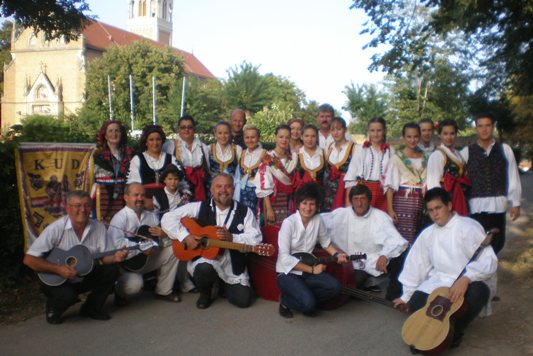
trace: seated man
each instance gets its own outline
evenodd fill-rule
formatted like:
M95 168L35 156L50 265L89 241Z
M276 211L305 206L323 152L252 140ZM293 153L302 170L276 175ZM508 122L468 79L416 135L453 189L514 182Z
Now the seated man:
M387 300L393 300L401 295L401 285L397 282L397 277L400 271L408 243L397 231L389 215L380 210L370 206L372 195L370 189L362 184L358 184L350 190L349 197L352 207L339 208L330 213L322 215L334 244L349 255L359 253L366 253L367 257L365 262L353 261L357 288L362 289L370 276L377 277L385 273L389 274L389 284L386 295ZM367 289L376 292L380 291L377 286L371 286Z
M112 291L119 272L116 263L123 261L127 255L127 251L118 251L113 254L99 259L90 273L84 277L81 282L74 283L73 279L77 276L77 270L71 266L52 263L47 261L44 256L56 247L66 251L78 245L84 245L93 254L111 250L113 246L107 242L105 226L98 221L90 220L91 206L91 199L88 193L81 191L73 191L68 193L66 210L68 215L60 218L45 228L41 234L31 246L24 258L23 263L35 271L56 274L68 280L59 286L49 286L41 281L41 289L47 298L46 307L46 321L51 324L59 324L63 322L62 315L67 308L79 301L78 294L91 291L80 310L80 315L98 320L107 320L111 317L101 310L108 296Z
M200 226L216 226L218 239L226 241L255 245L259 243L262 237L259 226L251 210L243 204L233 200L234 188L233 177L227 174L220 174L213 179L210 190L212 197L211 201L195 202L183 206L164 215L162 221L162 226L172 239L176 239L184 243L188 249L197 248L201 237L192 235L181 224L180 220L185 217L196 218ZM212 260L201 257L188 262L187 269L192 276L200 295L196 305L200 309L207 309L212 301L213 287L220 279L225 293L232 304L242 308L250 306L252 298L252 291L246 266L245 255L237 251L225 249L223 253Z
M126 297L138 293L143 286L143 274L157 270L156 297L169 302L181 302L179 296L172 291L176 277L178 262L173 253L171 242L159 226L159 220L156 214L145 210L144 205L145 191L143 186L139 183L131 183L125 186L124 197L126 206L113 216L108 231L108 238L117 246L130 245L135 244L127 238L133 237L141 225L149 226L149 234L158 238L159 247L152 248L144 253L148 256L145 265L135 272L122 271L118 279L115 294L115 305L126 305ZM135 258L132 252L129 258Z
M283 221L278 237L278 257L276 265L277 283L281 293L279 313L283 318L293 318L292 308L306 315L313 315L316 304L332 298L341 292L342 287L338 280L326 272L326 264L308 265L302 262L293 254L300 253L311 254L317 242L331 255L338 255L337 263L343 263L347 262L345 254L339 254L336 248L332 245L322 220L318 212L318 208L321 204L319 186L314 183L308 183L299 188L295 195L297 212L293 214Z
M449 298L453 303L464 296L467 307L466 312L456 320L454 338L452 346L458 346L462 338L463 333L468 324L477 316L488 301L489 295L489 288L485 282L495 274L497 267L497 258L491 246L483 249L475 261L468 262L480 246L485 237L485 233L481 225L473 219L460 216L452 211L452 205L446 191L441 188L433 188L427 192L424 198L430 217L434 223L423 231L412 246L398 280L403 284L403 295L394 301L394 307L402 309L407 305L409 311L413 312L423 307L430 293L438 287L450 287ZM462 273L466 265L466 273Z

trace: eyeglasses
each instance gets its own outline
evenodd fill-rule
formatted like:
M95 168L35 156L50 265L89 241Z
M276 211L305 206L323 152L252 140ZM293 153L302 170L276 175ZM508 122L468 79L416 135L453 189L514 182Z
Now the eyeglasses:
M179 129L182 130L193 130L194 128L194 126L180 126Z

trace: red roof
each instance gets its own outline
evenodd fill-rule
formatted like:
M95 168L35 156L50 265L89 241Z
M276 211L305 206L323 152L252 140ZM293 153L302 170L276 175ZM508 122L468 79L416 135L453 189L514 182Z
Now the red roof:
M98 21L93 21L82 31L86 46L94 49L104 51L111 45L128 45L136 41L144 40L149 42L156 46L163 48L168 46L167 45L115 27ZM216 79L216 77L191 53L175 48L170 47L183 57L186 72L205 78Z

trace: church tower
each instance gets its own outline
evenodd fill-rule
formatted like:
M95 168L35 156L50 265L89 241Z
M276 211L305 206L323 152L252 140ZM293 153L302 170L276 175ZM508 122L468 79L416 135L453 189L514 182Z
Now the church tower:
M142 36L172 46L172 20L173 0L128 0L128 18L126 27L128 31Z

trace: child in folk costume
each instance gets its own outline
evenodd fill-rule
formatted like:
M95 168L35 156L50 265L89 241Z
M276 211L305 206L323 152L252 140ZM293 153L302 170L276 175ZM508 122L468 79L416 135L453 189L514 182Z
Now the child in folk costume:
M246 149L242 151L240 161L235 176L236 189L235 190L234 199L242 203L251 209L257 218L258 208L257 209L258 201L254 179L257 172L266 155L266 150L261 147L259 143L260 135L260 131L255 125L246 125L243 130L244 142L246 146Z
M191 184L194 190L193 201L204 201L207 197L206 183L209 181L209 165L208 161L209 155L209 150L207 146L195 137L195 129L196 123L192 116L186 115L179 119L178 124L176 129L178 134L177 138L173 140L167 140L163 146L163 151L175 156L176 161L181 162L184 168L185 177Z
M303 145L299 150L296 169L293 181L293 186L295 191L299 189L303 184L312 182L317 183L321 186L323 183L324 177L326 170L326 163L324 151L318 146L318 129L313 125L306 125L303 129Z
M173 165L168 165L161 175L165 188L154 193L153 200L154 211L159 217L160 220L166 212L173 210L182 205L186 204L190 201L192 194L187 188L187 187L180 184L184 178L184 173L175 166Z
M468 207L464 192L467 188L471 186L470 179L466 176L465 169L465 163L461 155L455 148L455 142L457 135L458 127L455 120L444 120L438 125L437 130L441 143L437 148L430 156L428 161L427 184L427 190L437 187L442 187L451 195L453 209L459 214L463 216L468 216Z
M397 151L395 155L391 158L385 181L385 186L387 199L388 211L396 226L401 235L412 245L422 227L424 219L424 206L423 197L426 178L427 166L427 157L424 153L418 146L420 135L420 127L414 123L409 123L404 125L402 132L402 136L405 146L403 150Z
M357 184L363 184L371 190L372 194L371 206L387 212L387 203L384 193L383 184L387 171L389 161L394 154L394 149L389 146L385 141L386 135L386 124L383 118L379 117L370 119L368 125L368 136L369 140L365 141L360 147L357 147L345 177L345 186L349 195L350 188Z
M242 150L240 146L231 143L231 127L229 123L225 121L220 121L215 126L214 131L216 142L210 145L209 150L209 162L211 177L221 173L225 173L234 176L238 166Z
M258 206L261 210L263 219L262 224L280 224L289 215L295 211L292 195L293 191L292 182L292 178L293 172L296 166L297 157L295 153L291 153L289 149L290 131L290 127L286 125L281 125L276 128L275 135L276 145L274 150L268 152L259 168L254 180L257 197L262 200Z
M324 207L326 211L331 211L337 208L346 206L348 198L344 184L344 178L352 159L355 148L354 142L346 139L347 126L345 120L340 117L336 117L331 121L330 132L334 141L329 147L326 153L328 167L324 181L325 191L325 198Z

